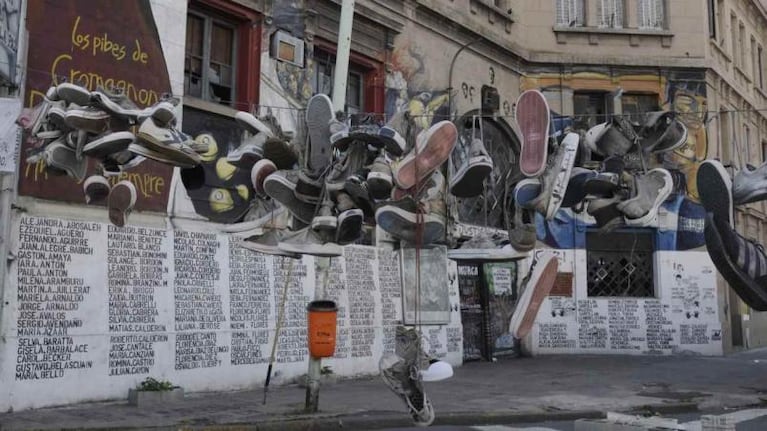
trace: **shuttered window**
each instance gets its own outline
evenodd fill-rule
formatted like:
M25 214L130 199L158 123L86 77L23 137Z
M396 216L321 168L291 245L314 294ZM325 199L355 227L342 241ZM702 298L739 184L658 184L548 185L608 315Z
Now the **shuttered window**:
M606 28L622 28L624 19L624 0L597 0L596 2L597 8L598 26Z
M637 13L638 17L638 27L641 29L654 29L659 30L665 28L665 4L664 0L638 0L637 5L638 9Z
M556 0L556 25L559 26L569 27L584 26L585 22L584 4L584 0Z

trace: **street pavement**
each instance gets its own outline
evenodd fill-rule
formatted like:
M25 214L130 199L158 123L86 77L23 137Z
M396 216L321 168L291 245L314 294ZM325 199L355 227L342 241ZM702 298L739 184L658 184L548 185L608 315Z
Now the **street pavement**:
M568 355L525 358L501 358L496 362L472 362L456 368L454 377L444 381L425 384L427 394L432 401L437 415L435 424L465 426L530 423L604 417L606 412L673 414L696 411L732 411L753 407L764 407L767 398L767 348L721 357L683 356L618 356ZM263 388L234 392L189 393L181 402L140 408L129 406L125 400L4 413L0 413L0 430L46 429L107 429L326 430L384 429L412 426L404 404L376 376L342 380L321 386L319 413L304 414L305 389L296 385L271 387L266 405L262 405Z

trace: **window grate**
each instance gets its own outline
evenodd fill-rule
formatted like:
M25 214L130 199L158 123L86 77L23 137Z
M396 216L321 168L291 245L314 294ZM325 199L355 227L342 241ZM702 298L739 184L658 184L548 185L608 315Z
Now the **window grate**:
M648 232L613 232L606 234L591 232L587 234L587 258L588 296L609 297L654 297L653 244L653 234Z

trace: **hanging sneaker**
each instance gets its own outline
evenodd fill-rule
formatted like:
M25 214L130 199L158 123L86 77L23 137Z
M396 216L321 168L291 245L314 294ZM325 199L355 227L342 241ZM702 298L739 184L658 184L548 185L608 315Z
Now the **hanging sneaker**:
M708 212L713 213L716 218L722 222L727 222L729 226L734 227L734 207L733 202L735 195L732 182L729 174L721 163L717 160L710 159L702 162L698 168L697 172L696 181L700 202ZM738 189L740 196L746 195L744 186L742 181ZM755 182L751 184L759 184Z
M510 322L511 335L518 339L521 339L527 336L531 330L541 305L544 300L549 294L556 280L558 268L558 258L552 255L547 254L539 259L530 270L531 272L526 282L523 281L524 289L514 309Z
M136 204L137 198L137 194L135 186L129 181L124 180L117 183L111 190L108 197L108 212L110 221L116 226L122 227L126 224L127 218Z
M95 138L82 147L82 153L93 158L102 159L112 154L119 153L128 149L129 145L134 142L136 138L131 132L123 131L119 132L108 132Z
M375 217L377 225L393 236L404 241L411 243L416 243L418 223L417 206L412 199L406 198L398 201L389 201L380 206L376 211ZM445 225L445 218L438 214L426 213L422 215L422 241L423 245L435 242L438 239L444 237Z
M405 111L399 111L382 127L379 129L378 134L379 138L382 143L385 150L390 154L396 157L400 156L405 152L407 145L406 137L407 121Z
M335 235L335 242L341 245L351 244L357 240L362 234L362 230L364 218L364 214L362 210L356 207L355 203L350 196L342 192L337 195L338 225Z
M680 121L674 117L673 113L666 111L658 111L648 113L644 115L643 123L638 133L640 137L640 145L645 153L663 153L675 150L682 146L686 142L688 133L687 127Z
M264 181L264 190L267 195L283 205L300 221L307 224L311 223L313 217L315 212L315 205L307 203L297 198L295 194L295 190L298 179L298 174L297 170L279 170L266 177Z
M246 236L250 232L263 230L263 228L278 229L285 229L289 226L285 217L283 217L287 212L284 206L270 198L256 200L241 222L223 225L220 229L223 232L236 234L240 237Z
M763 246L756 242L745 238L732 228L731 224L726 220L718 219L715 214L709 212L706 216L705 226L704 230L707 250L715 266L719 272L738 295L748 306L758 311L767 311L767 260Z
M464 148L458 145L453 149L453 153L468 151L468 157L463 157L460 164L454 164L455 173L450 176L450 184L449 189L451 194L455 196L464 198L477 196L481 194L484 188L484 181L493 170L493 163L483 144L482 140L476 138L471 140L469 148Z
M401 189L409 189L431 174L447 160L457 141L457 129L452 122L445 120L435 124L418 136L415 148L403 158L397 161L392 167L394 180Z
M68 126L74 129L84 130L91 133L98 134L102 133L108 130L110 126L110 115L106 112L100 109L93 107L88 106L80 108L70 108L65 113L65 121Z
M380 127L372 115L351 114L350 119L350 123L349 127L344 127L329 136L332 147L341 151L346 151L353 141L378 148L384 145L378 134Z
M547 165L547 155L549 142L550 124L550 113L548 104L544 95L539 90L526 90L517 98L515 115L522 137L522 146L519 159L521 172L528 177L535 177L541 174Z
M604 231L609 231L623 224L624 220L623 213L617 209L617 205L625 198L621 193L617 193L613 196L608 198L601 198L589 200L587 206L587 213L595 219L596 226Z
M599 138L595 143L595 153L606 157L613 156L623 156L635 148L635 140L639 139L631 123L625 118L615 114L606 125Z
M251 180L255 193L261 197L268 197L264 189L264 182L266 178L277 170L276 166L270 159L262 159L256 162L251 170Z
M323 235L309 227L307 227L286 236L278 243L279 249L283 251L298 254L305 254L322 257L335 257L343 255L343 247L337 244L328 241L324 239Z
M68 104L73 104L81 106L87 106L91 101L91 92L85 88L77 85L64 82L55 87L55 93L57 98L64 101Z
M596 125L590 128L585 134L584 141L591 153L602 155L600 149L597 145L597 142L601 139L605 132L608 124L607 122Z
M641 175L635 177L635 196L618 204L617 209L623 213L625 217L625 221L628 226L637 226L641 227L650 225L657 215L658 208L669 196L673 187L673 180L670 174L667 170L660 168L656 168L647 172L647 174Z
M747 165L742 169L737 172L732 180L732 200L735 205L741 205L761 201L767 199L767 163L763 163L762 165L756 168L751 165Z
M105 204L110 193L111 187L108 181L104 176L98 175L92 175L85 180L83 184L83 189L86 204L98 205Z
M270 138L274 136L273 130L253 115L247 112L239 111L234 116L235 121L239 127L253 136L260 134L265 135L265 138Z
M319 171L328 166L331 160L332 147L330 141L330 131L329 124L335 117L331 100L326 94L316 94L309 99L306 108L306 125L308 130L309 140L309 152L307 165L311 171Z
M316 216L314 216L310 224L312 229L319 231L335 232L338 225L338 219L334 214L334 209L335 205L327 194L320 205L319 210Z
M272 138L267 138L263 145L263 156L268 159L272 160L279 169L291 169L298 161L298 153L291 143L285 139L278 137L270 137Z
M366 145L357 144L353 144L343 156L338 160L334 162L325 178L325 186L328 191L334 193L343 190L347 178L360 170L367 164L368 156L368 151Z
M515 205L513 227L508 231L510 245L516 250L520 252L528 252L534 248L537 240L536 228L534 218L534 213L530 210Z
M390 196L393 185L391 164L390 160L386 157L385 153L381 152L376 158L370 166L369 172L367 176L367 187L372 197L376 199L385 199Z
M579 135L575 133L567 133L561 143L556 156L555 168L551 174L551 178L545 176L543 181L552 181L549 187L544 186L544 190L550 187L551 193L546 209L545 216L546 220L551 220L559 209L562 203L569 185L571 173L575 160L578 148L578 144L580 139Z
M152 117L148 117L141 124L136 135L138 139L137 146L145 147L149 151L144 154L139 152L140 155L157 160L153 155L160 154L164 156L163 158L171 161L181 167L187 167L194 166L201 163L201 156L189 147L192 138L172 127L161 127L157 125Z
M517 206L527 209L534 210L537 202L536 199L541 193L541 183L539 179L535 178L526 178L519 181L516 185L514 191L514 200Z
M231 164L245 170L251 170L256 163L263 158L264 151L263 147L267 135L261 134L250 136L243 140L237 148L229 152L226 157L226 160Z
M586 182L598 175L596 171L579 167L573 167L571 173L570 178L566 192L561 204L561 208L570 208L576 206L582 202L588 194L585 187Z
M305 169L297 169L297 180L294 192L295 195L298 199L307 203L314 204L318 203L323 189L323 180L322 173L317 173L309 171Z
M81 157L77 157L76 151L64 143L65 138L61 138L53 142L46 147L43 154L43 158L48 166L63 171L70 177L79 181L84 179L87 171L87 158Z
M237 246L257 252L270 255L281 256L298 259L302 256L299 254L285 251L279 248L279 241L285 236L283 230L273 229L265 229L261 235L249 237L245 239L234 239L234 242Z

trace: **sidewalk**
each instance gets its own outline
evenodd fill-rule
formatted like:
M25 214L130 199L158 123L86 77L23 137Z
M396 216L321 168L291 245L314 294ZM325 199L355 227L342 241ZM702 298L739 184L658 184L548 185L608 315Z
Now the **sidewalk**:
M675 356L671 357L573 355L499 359L496 363L473 362L457 368L454 377L445 381L426 384L426 390L434 405L438 424L488 424L551 420L601 416L607 411L637 412L651 410L667 413L698 409L706 411L758 405L767 399L767 348L722 357ZM263 387L237 392L188 394L184 401L174 404L145 408L130 407L126 401L84 404L0 414L0 430L77 428L82 429L247 429L270 430L368 429L412 425L403 403L376 376L322 385L320 393L320 413L313 415L303 414L305 390L295 385L270 388L267 405L262 405Z

